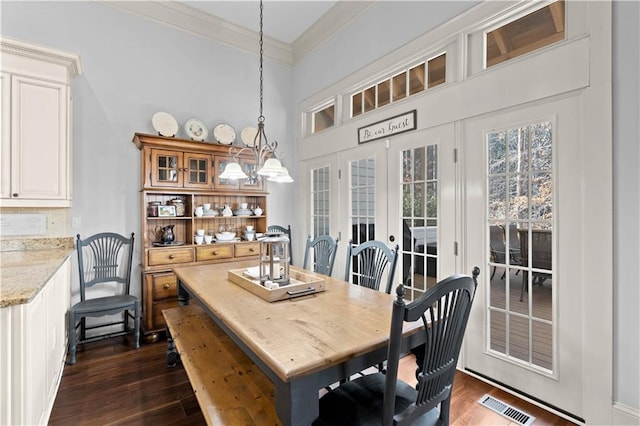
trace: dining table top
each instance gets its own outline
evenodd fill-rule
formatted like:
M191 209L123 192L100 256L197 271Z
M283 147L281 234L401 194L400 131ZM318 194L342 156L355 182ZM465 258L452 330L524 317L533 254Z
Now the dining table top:
M351 284L341 280L317 274L325 280L325 290L311 295L273 302L266 301L228 279L228 270L255 266L255 260L180 267L174 267L174 272L190 294L231 331L252 351L285 383L342 363L387 345L390 331L392 306L394 297L388 294ZM404 335L410 335L422 327L421 323L405 324ZM312 272L304 270L308 275Z

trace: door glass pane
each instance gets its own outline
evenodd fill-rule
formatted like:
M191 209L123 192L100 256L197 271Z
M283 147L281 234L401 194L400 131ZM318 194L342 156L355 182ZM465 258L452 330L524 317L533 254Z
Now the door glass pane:
M208 181L208 161L204 159L190 158L188 162L189 167L188 172L189 179L189 183L195 184L199 183L206 184Z
M367 241L376 239L375 220L375 211L376 207L375 190L376 181L375 176L375 158L367 158L350 162L350 174L349 179L351 203L350 216L352 245L354 246ZM358 267L357 263L351 262L351 282L357 283L359 279L358 274Z
M398 267L402 272L402 279L405 286L405 297L409 300L413 300L421 295L431 286L435 284L437 277L437 268L438 252L437 239L438 199L437 144L428 146L410 149L401 152L402 171L402 215L403 239L401 252L402 256L402 263Z
M328 235L330 231L329 225L330 225L329 215L330 207L330 168L327 166L311 170L312 178L311 197L313 205L311 209L312 215L311 221L313 230L312 238L314 239L322 235Z
M177 171L178 173L177 167L178 159L176 156L158 155L157 158L157 180L161 182L177 182L178 176Z
M372 158L351 161L350 191L351 195L351 212L352 238L354 245L367 241L375 239L375 160Z
M553 370L553 347L555 343L553 331L554 312L553 229L553 198L552 129L551 122L542 122L512 128L492 131L487 136L487 202L488 268L491 272L489 290L489 340L491 349L509 358L548 370Z

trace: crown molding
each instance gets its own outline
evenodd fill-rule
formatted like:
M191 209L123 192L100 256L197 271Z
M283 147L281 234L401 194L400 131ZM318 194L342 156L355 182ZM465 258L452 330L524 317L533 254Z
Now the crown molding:
M259 37L257 31L252 31L212 15L208 14L174 1L117 1L101 0L100 3L137 16L217 42L258 54L259 48L257 41ZM264 56L291 65L298 61L371 6L375 0L366 0L360 1L340 0L291 45L279 41L267 36L263 36L264 46Z
M367 0L347 1L343 0L338 2L330 9L306 31L292 43L293 59L294 63L296 63L318 46L348 24L374 4L375 0Z
M65 67L67 71L68 78L72 79L82 74L82 67L79 55L72 53L18 40L4 36L0 37L0 52L3 54L11 54L41 61Z
M249 30L214 16L173 1L148 1L99 1L103 4L128 13L183 31L217 42L257 54L259 53L258 32ZM293 64L293 55L290 45L264 35L263 39L264 47L264 56L288 64Z

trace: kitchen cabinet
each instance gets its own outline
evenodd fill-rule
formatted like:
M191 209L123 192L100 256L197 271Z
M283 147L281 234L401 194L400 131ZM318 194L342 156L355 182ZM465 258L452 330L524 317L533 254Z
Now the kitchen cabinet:
M229 152L229 146L174 138L136 133L132 142L141 150L141 238L142 300L143 305L142 326L145 340L154 341L166 330L162 310L178 306L177 279L172 270L173 266L228 262L240 259L258 259L260 249L258 241L238 240L195 245L194 238L197 230L201 229L215 234L221 229L229 229L241 238L247 226L253 226L257 233L267 232L267 194L264 180L222 180L218 177L226 164L233 160ZM264 209L260 215L251 214L227 216L208 214L196 217L195 208L209 203L212 210L228 205L235 213L243 203ZM162 229L172 227L174 238L173 244L162 244ZM247 170L255 166L255 158L243 154L238 161ZM181 206L175 210L165 208L173 205ZM148 209L151 203L156 205Z
M1 152L0 171L2 182L0 194L3 207L70 207L72 199L71 160L72 151L71 134L72 102L70 86L70 79L81 74L80 61L77 55L2 37L0 44L2 56L2 104Z
M65 361L67 336L66 331L66 314L70 305L70 258L67 258L62 265L32 300L28 303L0 308L0 346L2 353L0 360L0 424L47 424L61 379Z

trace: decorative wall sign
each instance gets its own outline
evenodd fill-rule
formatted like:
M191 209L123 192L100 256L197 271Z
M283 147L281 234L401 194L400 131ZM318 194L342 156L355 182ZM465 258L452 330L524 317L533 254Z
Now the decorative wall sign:
M413 130L417 129L417 113L415 109L406 113L395 116L388 119L365 126L358 129L358 143L360 144L369 142Z

